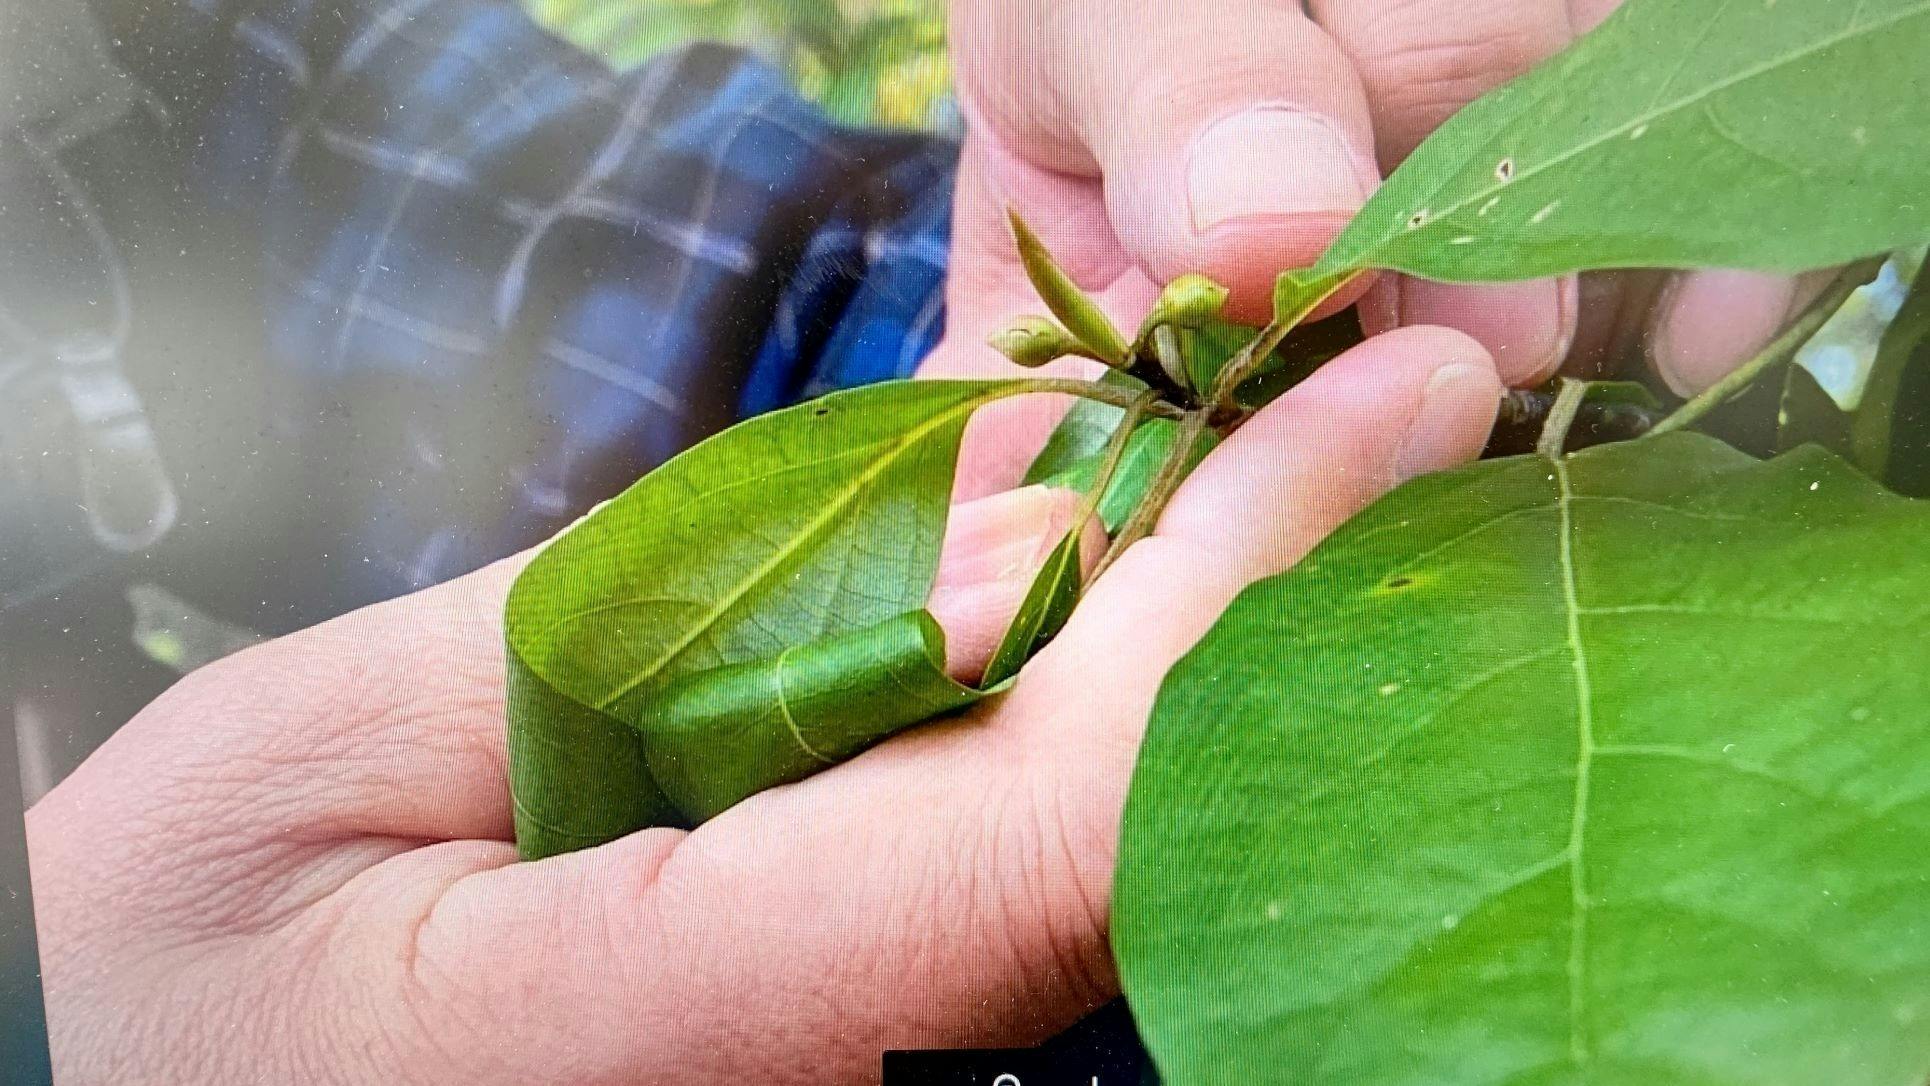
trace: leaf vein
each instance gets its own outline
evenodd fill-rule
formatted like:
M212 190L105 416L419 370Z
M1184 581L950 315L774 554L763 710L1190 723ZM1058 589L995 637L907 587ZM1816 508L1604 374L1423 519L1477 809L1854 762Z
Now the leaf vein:
M887 445L877 460L827 501L822 511L808 522L787 547L781 548L738 580L692 628L652 660L640 666L632 676L594 704L594 708L605 710L646 682L713 628L719 619L775 571L798 552L802 543L814 538L828 526L882 474L933 431L951 423L961 411L968 412L1003 393L998 390L962 401L902 435L896 442Z
M1586 1065L1589 1053L1586 1026L1586 995L1585 972L1589 908L1585 850L1587 811L1590 798L1590 769L1594 755L1593 696L1588 660L1582 637L1574 547L1573 488L1565 461L1552 459L1558 489L1557 504L1560 515L1558 556L1568 647L1576 694L1577 749L1574 794L1568 850L1571 862L1570 948L1567 965L1569 987L1570 1059L1578 1068Z

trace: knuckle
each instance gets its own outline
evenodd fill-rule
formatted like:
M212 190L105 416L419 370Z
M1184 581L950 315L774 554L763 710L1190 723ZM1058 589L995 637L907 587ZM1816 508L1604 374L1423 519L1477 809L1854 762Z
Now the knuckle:
M1370 78L1385 108L1430 121L1439 121L1487 91L1527 70L1547 54L1534 34L1517 28L1494 28L1487 31L1452 24L1439 33L1403 43L1373 60Z

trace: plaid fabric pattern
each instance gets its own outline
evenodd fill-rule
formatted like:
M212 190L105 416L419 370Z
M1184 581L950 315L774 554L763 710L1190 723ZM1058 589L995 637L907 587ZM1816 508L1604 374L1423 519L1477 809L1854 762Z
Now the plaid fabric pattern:
M0 233L67 225L15 253L0 308L0 609L91 573L125 568L229 528L251 537L249 502L208 497L260 490L304 572L261 566L226 616L272 632L437 582L541 539L659 462L733 420L833 388L907 374L940 335L954 146L937 138L839 129L795 94L775 71L743 52L699 44L620 76L536 27L515 4L494 0L96 0L97 11L135 90L115 121L55 145L20 128L0 164L32 175L0 211ZM201 427L250 429L237 451L182 468L168 435ZM190 359L200 325L221 325L222 358ZM183 218L164 246L155 240L157 207ZM173 321L173 343L163 352L142 331ZM196 320L163 301L186 290ZM218 412L195 389L239 399ZM44 313L36 325L3 314Z

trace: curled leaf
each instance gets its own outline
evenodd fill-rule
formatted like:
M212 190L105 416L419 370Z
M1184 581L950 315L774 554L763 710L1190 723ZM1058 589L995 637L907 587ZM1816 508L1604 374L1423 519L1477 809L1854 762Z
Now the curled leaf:
M671 684L701 672L776 659L794 647L843 638L924 607L935 576L959 442L971 413L983 404L1028 389L1029 381L904 381L842 392L735 426L674 458L548 544L513 585L507 605L509 770L519 849L527 859L594 845L652 825L686 825L708 811L682 809L647 765L645 736ZM739 782L764 771L733 764L725 742L709 771ZM837 659L811 650L807 660Z
M968 707L985 695L946 676L943 633L929 613L919 609L872 625L788 648L774 656L695 673L669 686L649 704L640 722L646 765L670 801L692 822L704 821L759 791L798 780L843 761L903 729Z

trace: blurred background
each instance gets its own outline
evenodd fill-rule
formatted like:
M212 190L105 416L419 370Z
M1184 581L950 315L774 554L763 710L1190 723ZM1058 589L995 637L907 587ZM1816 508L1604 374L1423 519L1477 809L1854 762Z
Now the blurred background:
M540 23L619 69L637 66L657 54L693 40L725 41L759 51L787 72L801 92L843 123L953 132L958 123L944 47L943 0L526 0L525 6Z

